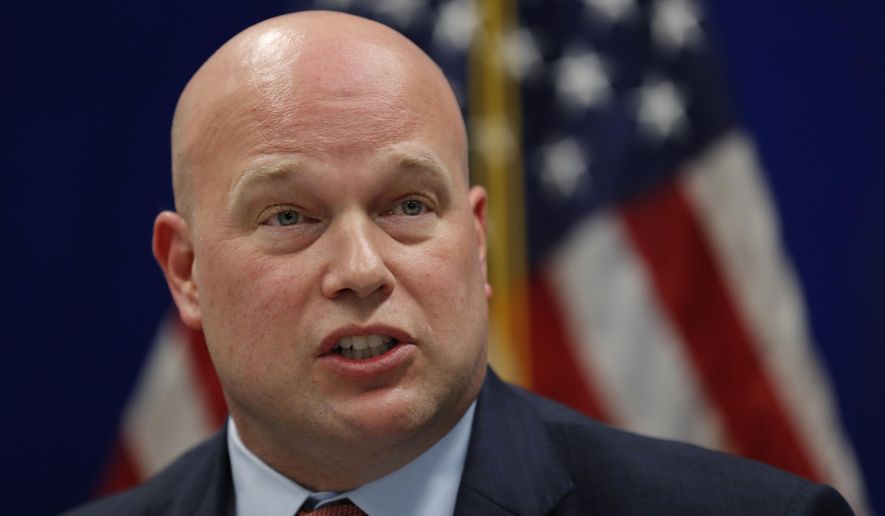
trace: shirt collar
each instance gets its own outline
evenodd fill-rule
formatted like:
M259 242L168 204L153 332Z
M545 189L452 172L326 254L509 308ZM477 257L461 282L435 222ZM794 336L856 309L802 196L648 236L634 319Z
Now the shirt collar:
M347 497L370 516L448 516L453 513L467 452L476 402L474 401L459 422L440 440L410 463L384 477L377 479L354 490L329 497L327 502ZM271 516L292 516L313 493L273 469L252 453L242 442L233 419L228 420L228 446L236 498L237 515L261 514ZM321 497L325 499L329 493L321 493Z

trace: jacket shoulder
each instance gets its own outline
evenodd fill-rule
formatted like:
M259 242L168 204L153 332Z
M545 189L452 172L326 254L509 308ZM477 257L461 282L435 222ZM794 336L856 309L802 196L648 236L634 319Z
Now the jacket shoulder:
M604 514L640 514L650 512L658 514L756 514L760 515L815 514L849 515L853 514L846 502L834 489L755 461L683 443L639 435L604 425L555 402L516 388L518 396L530 405L547 430L559 459L571 476L576 488L562 503L563 508L581 509L592 506ZM564 514L585 512L565 510Z
M122 492L89 503L62 514L62 516L125 516L223 514L216 510L203 512L207 506L225 506L224 497L230 492L229 461L226 448L226 432L222 431L213 437L188 451L169 466L142 484Z

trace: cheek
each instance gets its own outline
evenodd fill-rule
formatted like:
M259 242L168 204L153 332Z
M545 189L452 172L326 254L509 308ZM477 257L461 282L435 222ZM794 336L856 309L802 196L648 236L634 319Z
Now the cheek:
M425 350L440 385L449 385L452 393L465 393L464 389L478 389L478 382L485 370L488 310L481 264L474 243L467 239L461 239L458 246L451 246L427 252L420 276L422 280L416 298L430 327L434 345Z
M428 322L436 331L449 333L461 329L468 331L473 329L472 321L481 317L486 303L482 270L474 242L468 238L463 237L445 242L419 247L407 255L407 261L403 264L412 272L408 275L413 280L405 282L406 288L427 313Z
M290 272L290 268L283 262L281 257L270 257L236 245L221 246L213 253L209 254L205 269L214 271L213 277L204 277L200 287L208 296L213 308L236 311L230 307L247 305L262 309L259 313L239 312L241 315L251 317L273 310L276 300L286 298L291 292L299 289L301 278Z
M267 272L260 259L236 246L220 246L203 255L205 259L198 262L198 270L213 272L201 275L198 279L201 301L212 315L227 312L226 317L232 314L242 313L240 305L257 301L253 295L255 291L260 291L257 287L263 275Z
M214 275L199 277L200 301L206 335L214 354L229 361L238 361L251 364L254 368L262 368L283 350L273 348L293 337L293 326L298 320L292 316L299 313L299 305L304 302L305 278L291 272L292 268L276 262L273 258L262 256L230 246L208 256L204 269L214 271Z

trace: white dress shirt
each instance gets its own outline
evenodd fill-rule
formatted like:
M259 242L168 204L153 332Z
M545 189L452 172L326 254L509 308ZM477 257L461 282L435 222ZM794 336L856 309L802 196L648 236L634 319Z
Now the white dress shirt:
M411 462L396 471L351 491L340 493L313 493L273 469L250 451L243 443L232 418L228 422L228 444L236 501L237 516L293 516L310 496L324 500L320 505L347 497L370 516L452 516L468 447L475 407L475 401L461 419L443 438Z

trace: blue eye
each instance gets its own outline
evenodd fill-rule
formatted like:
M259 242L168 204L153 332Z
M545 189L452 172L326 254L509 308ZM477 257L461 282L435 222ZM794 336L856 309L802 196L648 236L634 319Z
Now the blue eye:
M424 206L422 202L417 200L412 199L405 201L401 204L401 209L405 215L415 216L420 214L424 211Z
M275 216L277 222L281 226L288 226L296 224L302 219L300 213L294 210L286 210L278 213Z

